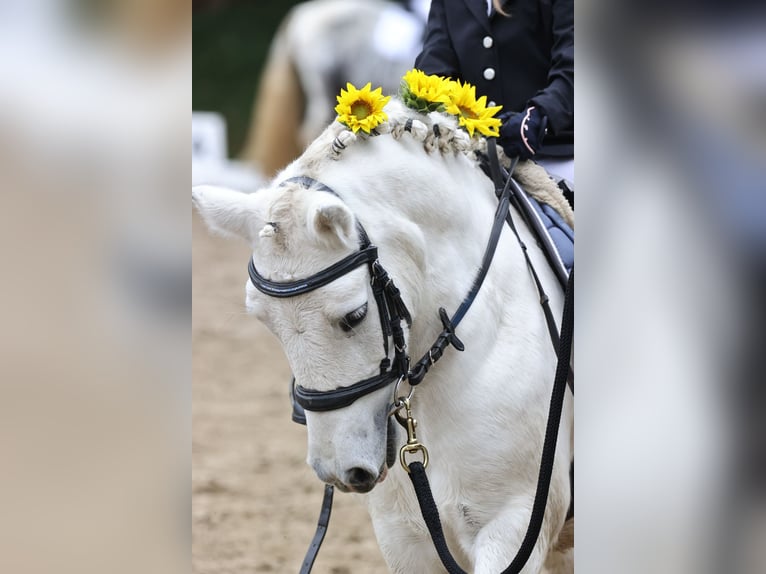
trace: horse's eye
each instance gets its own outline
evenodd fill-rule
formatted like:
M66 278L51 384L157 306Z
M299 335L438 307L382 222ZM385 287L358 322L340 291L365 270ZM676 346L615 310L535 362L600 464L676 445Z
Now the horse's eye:
M345 332L349 332L363 321L367 315L368 305L366 303L355 310L349 313L340 320L340 328Z

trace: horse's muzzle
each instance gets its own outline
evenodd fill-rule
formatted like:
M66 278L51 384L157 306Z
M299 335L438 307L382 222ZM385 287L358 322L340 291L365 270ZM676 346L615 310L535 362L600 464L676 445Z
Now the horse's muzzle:
M344 481L345 485L348 486L351 491L359 493L368 493L385 475L380 472L372 472L361 467L354 467L345 472Z

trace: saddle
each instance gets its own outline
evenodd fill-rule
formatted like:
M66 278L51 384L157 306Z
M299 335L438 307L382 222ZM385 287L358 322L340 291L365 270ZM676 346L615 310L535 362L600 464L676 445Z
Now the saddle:
M574 231L550 205L541 202L530 196L519 185L516 195L516 206L522 214L543 250L562 287L566 288L567 281L574 266Z
M554 207L538 200L525 190L522 184L517 181L511 196L511 202L519 212L541 248L562 287L566 291L567 282L574 265L574 231ZM487 154L477 152L481 169L494 183L497 189L500 181L505 182L509 175L507 170L500 166L493 144L489 144ZM551 181L552 185L556 185L573 209L574 195L573 185L565 180L555 183Z

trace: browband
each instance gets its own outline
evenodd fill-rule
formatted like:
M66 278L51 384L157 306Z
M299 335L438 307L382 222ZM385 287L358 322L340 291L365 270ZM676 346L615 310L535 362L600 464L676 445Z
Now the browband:
M248 266L249 276L255 287L262 293L279 298L288 298L309 292L326 285L357 267L366 263L370 264L377 259L377 247L373 245L368 246L353 253L338 262L307 278L291 282L274 282L263 277L258 272L251 257Z

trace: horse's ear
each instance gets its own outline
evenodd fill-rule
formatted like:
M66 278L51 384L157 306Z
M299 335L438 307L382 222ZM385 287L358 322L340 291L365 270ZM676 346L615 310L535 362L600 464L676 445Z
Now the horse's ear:
M211 231L217 232L227 236L235 236L240 237L252 243L257 235L258 224L260 220L254 194L248 194L217 186L202 185L193 187L192 192L192 202Z
M334 247L346 246L355 248L356 242L354 235L355 226L353 212L339 199L327 193L315 193L315 199L309 207L307 215L307 223L309 229L319 241Z

